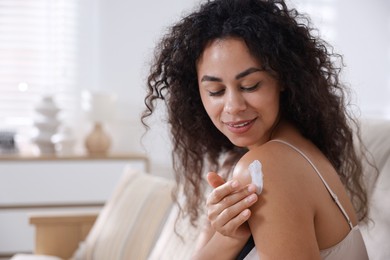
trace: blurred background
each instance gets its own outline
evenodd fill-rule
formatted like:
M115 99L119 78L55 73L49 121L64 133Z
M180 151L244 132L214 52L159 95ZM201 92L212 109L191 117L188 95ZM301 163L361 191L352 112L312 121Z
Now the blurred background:
M36 107L43 96L51 96L59 110L60 124L70 130L76 140L75 152L83 152L84 147L83 142L93 123L82 108L82 91L112 95L116 95L115 112L105 126L108 130L112 139L110 150L116 152L137 151L146 153L150 158L153 171L163 175L170 175L170 146L163 112L149 121L153 129L141 140L144 130L140 122L140 114L144 107L143 102L146 79L155 44L164 33L167 27L200 3L196 0L137 1L115 0L37 0L33 1L13 0L0 0L0 129L17 133L16 141L21 152L30 151L30 141L34 139L32 132ZM353 90L351 97L352 103L357 105L354 109L361 117L390 117L390 26L390 2L385 0L366 1L362 0L289 0L288 4L310 15L314 26L318 28L321 36L334 46L335 51L343 55L346 67L343 73L343 79Z

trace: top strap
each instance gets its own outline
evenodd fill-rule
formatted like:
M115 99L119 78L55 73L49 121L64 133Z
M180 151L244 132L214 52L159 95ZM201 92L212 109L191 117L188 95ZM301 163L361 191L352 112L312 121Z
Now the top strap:
M269 141L272 142L272 141L282 143L288 146L297 152L303 157L307 160L312 167L320 178L333 200L341 211L347 221L350 228L351 230L353 227L352 223L348 215L339 200L336 193L333 192L325 180L322 176L319 171L309 158L300 150L298 148L287 142L279 139L274 139Z

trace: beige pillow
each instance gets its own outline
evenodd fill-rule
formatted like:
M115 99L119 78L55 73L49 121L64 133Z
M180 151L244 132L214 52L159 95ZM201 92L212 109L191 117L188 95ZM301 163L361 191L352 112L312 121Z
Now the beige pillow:
M176 204L171 211L168 218L158 239L149 256L148 260L161 260L184 259L190 259L197 242L198 237L200 233L201 227L196 228L192 226L187 218L182 219L177 223L176 228L177 234L175 231L175 226L178 209Z
M95 260L120 259L146 259L151 249L154 245L161 228L172 205L171 192L174 185L173 181L165 178L155 176L137 171L127 168L113 194L104 207L86 239L80 246L73 258L82 260L91 259Z
M390 259L390 246L383 246L390 241L390 154L390 120L384 119L367 119L362 121L361 128L363 141L371 155L374 162L377 167L379 172L378 176L372 175L372 168L364 163L365 173L369 190L369 213L370 221L366 224L361 225L362 234L368 251L369 259L375 260L384 259Z

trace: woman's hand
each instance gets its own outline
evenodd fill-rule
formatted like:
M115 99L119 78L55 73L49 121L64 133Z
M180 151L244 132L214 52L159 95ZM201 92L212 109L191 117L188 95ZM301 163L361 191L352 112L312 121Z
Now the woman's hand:
M241 187L239 182L236 180L226 182L216 173L210 172L207 177L208 182L214 189L208 197L207 202L207 212L210 223L214 230L225 236L240 239L248 239L251 233L247 221L251 214L249 207L253 205L257 201L258 197L255 192L257 188L252 184L242 187Z

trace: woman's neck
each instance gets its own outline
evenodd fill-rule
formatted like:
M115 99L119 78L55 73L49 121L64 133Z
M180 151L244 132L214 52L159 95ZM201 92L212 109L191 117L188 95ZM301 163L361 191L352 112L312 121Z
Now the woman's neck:
M270 137L270 140L277 139L283 139L298 135L302 135L299 132L299 131L292 123L285 119L281 119L274 129Z

